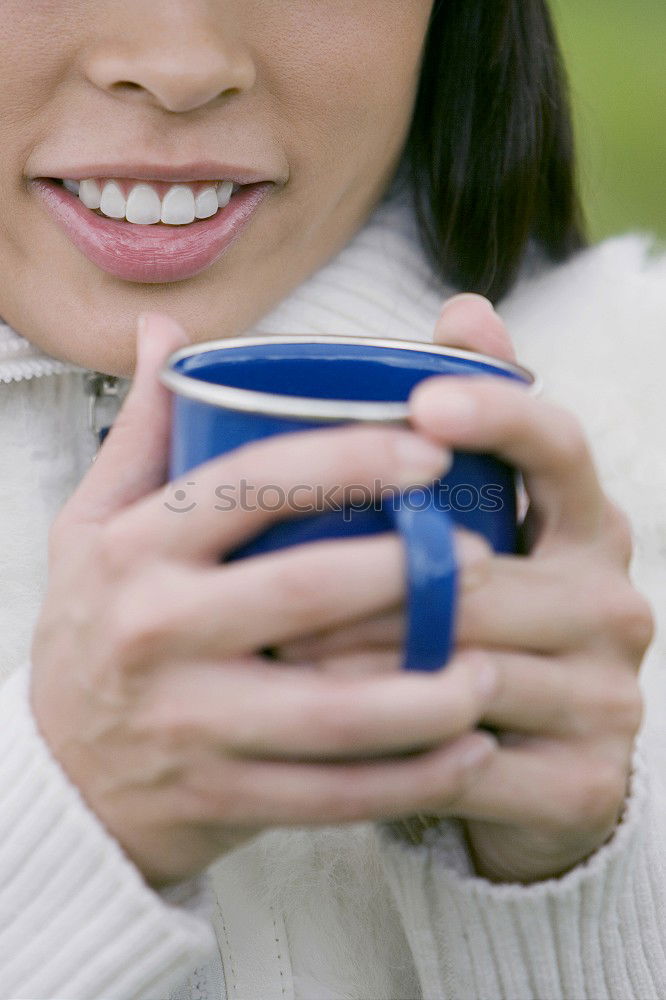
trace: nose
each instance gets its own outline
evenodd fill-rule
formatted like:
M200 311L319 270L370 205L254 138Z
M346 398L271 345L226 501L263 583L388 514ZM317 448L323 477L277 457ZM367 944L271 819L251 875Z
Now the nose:
M107 10L115 9L118 20L116 29L105 20L110 29L88 50L84 69L89 80L97 87L115 96L181 113L203 108L220 98L225 98L252 89L256 78L256 69L251 52L239 36L237 20L224 15L219 2L210 3L190 0L186 3L167 2L145 5L132 3L126 17L120 16L125 4L109 5Z

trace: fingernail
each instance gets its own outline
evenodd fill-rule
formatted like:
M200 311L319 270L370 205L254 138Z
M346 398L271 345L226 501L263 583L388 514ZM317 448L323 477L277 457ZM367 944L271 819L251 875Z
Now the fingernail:
M489 734L483 734L479 733L475 738L473 743L471 743L462 750L460 759L463 766L467 768L472 768L480 764L488 758L497 745L496 740Z
M398 485L405 486L429 483L445 474L451 466L451 453L443 447L417 434L404 433L398 436L395 442L395 452L400 464L398 474L400 481Z
M477 293L460 293L448 299L444 304L439 315L441 316L452 306L464 300L476 301L487 308L488 312L495 313L495 310L491 302L483 296Z

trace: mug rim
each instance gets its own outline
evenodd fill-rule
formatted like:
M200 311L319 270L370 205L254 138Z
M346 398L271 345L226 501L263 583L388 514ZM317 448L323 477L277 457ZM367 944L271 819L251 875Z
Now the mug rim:
M208 382L174 370L173 366L183 359L214 351L275 344L344 344L397 349L473 361L518 376L531 395L538 395L542 388L541 380L532 371L521 365L497 359L482 353L420 342L386 338L355 337L330 334L267 334L248 337L225 338L185 346L172 353L159 371L160 382L175 394L220 408L305 421L364 421L402 423L408 421L409 403L330 399L245 389Z

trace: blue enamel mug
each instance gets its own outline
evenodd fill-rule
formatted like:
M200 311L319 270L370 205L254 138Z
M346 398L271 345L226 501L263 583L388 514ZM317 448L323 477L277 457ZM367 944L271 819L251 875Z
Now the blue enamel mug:
M335 336L266 336L205 342L178 350L166 362L160 380L173 392L170 479L183 477L201 464L254 440L287 433L350 423L408 424L408 397L415 386L430 375L460 376L485 375L511 379L534 389L535 377L524 368L475 353L414 342ZM515 553L517 540L515 471L492 455L455 452L450 470L430 486L400 491L381 491L381 496L279 522L231 555L235 559L318 540L398 531L406 544L406 631L404 666L407 670L434 671L446 664L454 642L457 584L454 536L455 524L483 535L497 553Z

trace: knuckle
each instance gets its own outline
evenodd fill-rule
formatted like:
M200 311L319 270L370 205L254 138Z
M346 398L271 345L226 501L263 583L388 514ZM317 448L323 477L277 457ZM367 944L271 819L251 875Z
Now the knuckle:
M455 542L459 560L463 562L473 563L477 561L484 561L492 558L494 554L492 547L485 537L477 532L472 531L462 528L456 528L455 535Z
M153 703L138 715L137 729L144 748L144 767L156 783L169 790L169 803L176 820L188 823L211 823L240 821L249 810L253 791L242 781L242 765L226 754L219 752L217 734L212 734L206 722L199 717L196 707L187 704L163 688Z
M98 567L103 576L112 580L117 580L125 576L130 566L137 561L137 540L128 534L124 527L116 521L112 521L104 526L100 531L97 538L95 556Z
M556 456L561 466L566 469L576 469L589 460L589 451L587 442L582 429L576 418L566 410L555 407L554 412L557 419L557 436L554 443L556 452Z
M491 700L495 703L501 703L506 689L506 674L501 668L496 656L484 649L477 647L468 647L453 656L441 678L446 694L447 705L452 723L459 720L459 728L464 731L472 722L477 722ZM457 681L456 685L452 690L451 683Z
M316 566L309 561L314 552L310 551L301 558L290 556L280 560L272 567L270 588L276 596L278 602L295 626L304 627L306 631L313 631L320 622L327 620L336 589L335 582L328 579L326 574L317 573ZM311 544L310 549L314 551L316 542Z
M604 631L617 640L640 660L652 641L654 634L654 622L651 608L647 600L633 587L628 580L613 587L607 587L602 598L600 620L600 624Z
M445 808L454 812L461 809L467 795L478 779L477 771L470 772L469 768L457 763L446 776L446 781L441 780L435 794L430 802L426 802L426 808L436 811Z
M603 695L595 700L595 704L587 706L589 714L597 723L596 728L601 731L625 734L632 737L638 732L642 721L644 705L640 687L635 677L622 673L604 681Z
M108 632L119 663L126 669L133 669L141 667L169 649L172 624L172 620L165 602L160 600L153 587L150 601L145 600L147 590L142 587L139 596L134 586L128 586L119 593L108 612Z
M644 703L641 690L635 678L631 678L625 683L620 685L613 698L610 707L607 707L606 715L612 719L617 730L635 736L641 727L644 711Z
M311 697L303 707L304 720L311 731L317 733L322 744L330 748L332 752L346 751L351 752L359 746L364 734L364 729L359 723L352 701L344 696L342 690L337 695L334 685L327 698Z
M254 753L263 745L266 734L266 730L258 716L251 711L227 711L223 709L220 714L220 721L224 729L226 743L233 753Z
M655 631L655 622L652 609L647 599L633 589L631 595L631 602L624 615L624 629L627 640L631 648L636 651L640 661L654 639Z
M579 830L596 830L614 824L627 794L627 775L614 764L604 761L599 761L579 773L577 779L568 786L564 796L565 800L564 807L570 825Z
M438 755L428 755L423 762L423 770L421 776L422 785L419 808L423 811L436 813L445 810L450 813L464 811L464 805L469 793L479 780L480 773L490 766L493 755L491 752L479 765L471 766L459 757L447 761L444 767Z
M608 501L605 508L605 520L606 534L612 547L618 554L622 562L626 567L630 563L633 552L633 534L630 520L626 513L613 503Z
M182 811L182 818L188 822L231 825L245 823L251 816L256 807L252 793L242 780L242 769L234 762L227 760L217 760L214 775L207 769L189 772L179 799Z
M479 590L489 583L493 572L495 554L487 540L476 533L463 531L457 532L456 545L459 561L462 568L461 581L461 588L466 591Z
M280 602L294 610L314 607L318 602L319 588L314 586L312 581L304 571L300 563L290 558L282 561L273 568L271 585Z

